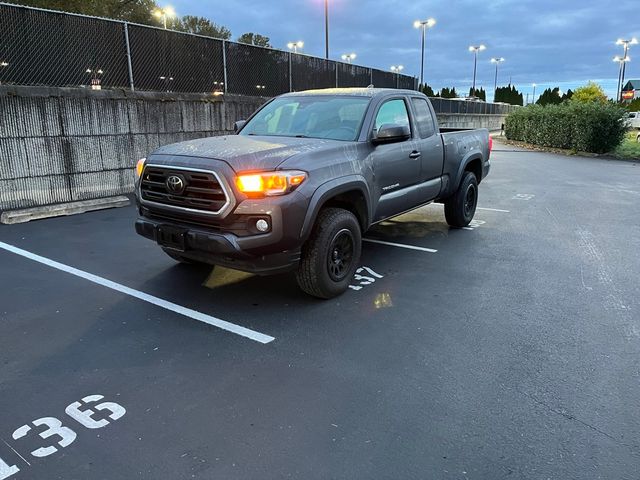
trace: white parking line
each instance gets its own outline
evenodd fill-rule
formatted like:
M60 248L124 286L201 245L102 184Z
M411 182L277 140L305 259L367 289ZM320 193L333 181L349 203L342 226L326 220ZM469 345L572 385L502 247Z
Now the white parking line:
M275 338L194 310L173 303L117 283L104 278L46 258L8 244L0 242L0 249L2 249L56 269L87 280L94 283L125 294L179 314L241 336L245 337L263 344L271 343Z
M479 210L492 211L497 212L510 213L510 211L508 210L499 209L493 208L479 207L475 207Z
M397 247L414 250L422 251L436 254L437 250L428 248L411 245L395 243L365 238L362 241L384 245Z

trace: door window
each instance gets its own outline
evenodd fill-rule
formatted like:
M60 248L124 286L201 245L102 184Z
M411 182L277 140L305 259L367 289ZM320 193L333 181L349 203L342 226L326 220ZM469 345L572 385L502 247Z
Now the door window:
M386 102L381 106L377 114L374 127L376 131L383 125L388 124L392 124L410 127L409 117L405 102L401 99L394 99Z
M425 99L421 98L412 98L412 102L415 110L415 119L417 126L417 128L421 138L427 138L431 136L435 133L435 128L431 111Z

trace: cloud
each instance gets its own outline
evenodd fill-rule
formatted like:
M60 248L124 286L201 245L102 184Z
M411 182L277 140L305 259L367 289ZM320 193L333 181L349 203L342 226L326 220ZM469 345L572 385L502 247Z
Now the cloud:
M617 67L612 61L613 56L622 52L614 43L618 37L640 36L637 0L621 0L614 5L608 0L539 0L535 1L489 0L482 2L475 0L440 1L414 0L410 2L396 0L330 0L330 45L332 58L338 58L342 53L354 51L358 54L358 63L383 69L395 64L403 64L407 74L418 75L420 66L420 34L412 25L414 19L434 17L438 23L427 34L425 74L429 83L436 88L447 86L469 89L474 61L467 49L470 44L484 43L489 48L478 57L478 84L492 90L495 71L489 60L493 56L505 57L506 61L500 68L500 83L512 82L523 87L533 83L578 85L594 79L603 79L612 96L617 80ZM324 21L323 0L232 0L225 2L190 0L172 0L179 13L205 16L231 29L235 37L250 30L269 36L275 47L285 48L287 42L300 39L305 40L305 52L317 56L324 56ZM640 45L636 52L627 68L628 77L640 78Z

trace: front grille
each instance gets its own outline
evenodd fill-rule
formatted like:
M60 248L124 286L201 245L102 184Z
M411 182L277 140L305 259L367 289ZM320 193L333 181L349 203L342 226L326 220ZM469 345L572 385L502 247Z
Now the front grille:
M217 177L210 172L184 170L168 167L150 166L145 168L140 185L141 200L171 206L192 209L216 214L224 208L228 201L224 189ZM176 176L184 182L184 188L177 192L170 190L167 180L172 176Z

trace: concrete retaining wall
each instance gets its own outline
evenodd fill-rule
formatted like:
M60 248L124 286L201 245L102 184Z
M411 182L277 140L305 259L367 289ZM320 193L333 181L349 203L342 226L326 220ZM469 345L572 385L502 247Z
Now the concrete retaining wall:
M438 113L437 116L440 127L453 128L462 128L466 129L475 128L486 128L491 131L500 130L506 119L506 115L476 114L456 114Z
M160 146L180 141L232 132L235 120L246 118L267 99L256 97L228 96L220 97L197 94L180 94L63 88L0 86L0 211L127 194L133 191L135 162ZM500 115L454 114L437 114L441 126L453 128L486 128L498 131L505 117Z
M134 179L133 168L137 160L162 145L195 138L230 133L237 119L246 118L266 100L262 98L232 96L218 97L195 94L145 93L112 90L98 91L79 89L0 86L0 210L6 210L132 193Z

